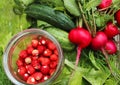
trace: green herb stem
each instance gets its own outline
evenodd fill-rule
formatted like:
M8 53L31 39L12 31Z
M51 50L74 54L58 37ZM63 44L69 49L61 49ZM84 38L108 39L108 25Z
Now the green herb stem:
M102 52L105 57L105 59L109 69L110 69L110 72L113 73L112 70L111 66L110 66L108 58L108 54L106 52L104 48L101 48Z
M87 28L90 33L91 33L91 31L87 21L85 16L81 5L79 1L78 3L79 7L82 14L83 19Z

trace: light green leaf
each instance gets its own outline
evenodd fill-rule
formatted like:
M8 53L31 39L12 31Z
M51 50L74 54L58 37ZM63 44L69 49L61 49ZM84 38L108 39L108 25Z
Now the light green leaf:
M75 70L73 74L70 78L69 83L68 85L82 85L82 73L80 71L76 70Z
M64 5L65 7L71 14L76 16L80 16L80 11L78 6L76 2L76 0L62 0L64 1Z
M88 1L85 5L84 3L83 9L84 7L85 11L88 11L92 9L93 7L94 9L100 4L101 0L89 0L89 3Z

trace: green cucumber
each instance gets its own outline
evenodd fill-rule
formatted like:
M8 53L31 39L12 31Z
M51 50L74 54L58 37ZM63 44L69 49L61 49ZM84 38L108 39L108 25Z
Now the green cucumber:
M68 31L75 27L75 25L71 19L69 18L63 13L59 11L57 11L52 8L48 6L37 4L32 4L30 5L26 8L25 12L27 15L32 17L36 19L44 21L58 28L60 28L64 30Z
M45 28L43 29L52 35L57 39L64 51L72 51L75 47L75 45L69 41L68 36L68 32L64 31L64 30L53 27L48 27L50 28Z

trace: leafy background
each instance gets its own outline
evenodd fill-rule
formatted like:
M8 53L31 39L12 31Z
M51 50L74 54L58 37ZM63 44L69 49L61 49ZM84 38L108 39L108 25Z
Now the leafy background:
M101 58L104 56L100 55L102 56L93 53L94 52L90 51L88 52L85 48L82 53L81 61L80 66L82 67L78 67L73 77L70 79L69 84L70 85L103 85L104 82L104 85L117 85L117 81L110 75L109 70L105 67L103 67L104 63ZM25 14L20 16L14 14L13 9L14 4L15 6L14 0L0 0L0 85L13 85L7 77L4 72L2 63L3 53L6 46L9 41L12 37L13 36L17 33L25 29L31 25L26 21L26 16ZM55 85L67 85L68 80L70 76L71 71L71 67L73 70L74 65L73 62L69 62L76 59L72 59L75 58L76 52L72 52L74 53L65 53L66 60L65 61L65 65L61 75L60 76L57 80L57 81L52 84ZM112 63L114 68L114 63L115 63L113 59L117 58L116 57L115 55L111 60L111 65ZM118 71L117 69L118 73L120 73L119 70ZM100 56L99 57L99 58L96 57ZM119 78L120 80L120 75ZM120 82L119 80L118 82ZM68 61L69 60L71 61Z
M25 18L25 15L19 16L15 15L13 12L14 0L0 0L0 85L12 85L12 84L5 74L3 69L2 60L3 56L3 52L8 42L11 38L11 37L17 33L18 32L19 32L29 26L29 22L28 24Z

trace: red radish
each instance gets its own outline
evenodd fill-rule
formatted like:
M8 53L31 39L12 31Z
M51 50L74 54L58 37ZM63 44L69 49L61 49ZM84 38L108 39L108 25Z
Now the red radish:
M92 39L92 43L91 44L93 49L96 50L101 50L106 60L106 64L107 63L110 70L112 73L112 69L110 65L108 60L108 56L104 48L106 44L108 41L107 36L104 32L100 31L99 30L96 34L96 36Z
M112 40L110 40L106 43L105 48L105 49L108 53L109 54L115 54L117 52L117 48L115 42Z
M99 9L104 9L108 7L112 4L112 0L101 0L101 2L98 6Z
M119 33L118 27L111 22L107 23L107 24L104 31L108 38L112 38Z
M79 27L72 29L69 33L68 37L71 42L77 45L78 45L77 50L76 63L75 67L76 66L78 65L78 64L81 52L81 50L89 45L92 39L92 37L90 33L85 29L81 27L77 26Z
M115 20L116 20L118 25L120 25L120 8L115 14Z
M99 31L95 34L97 35L92 39L91 45L94 50L101 50L101 48L103 48L108 40L106 34L104 33L105 32Z

